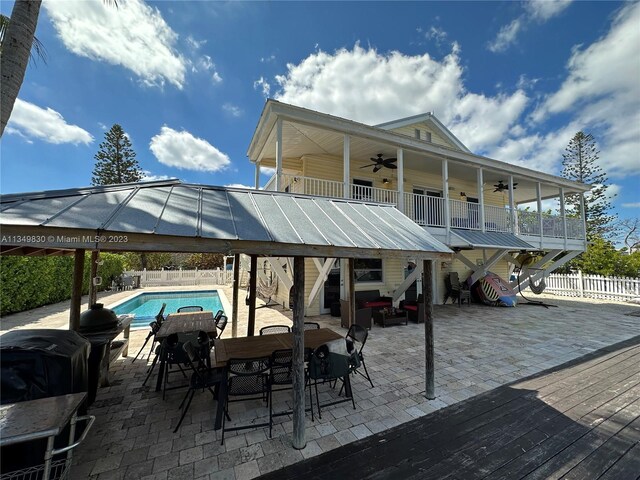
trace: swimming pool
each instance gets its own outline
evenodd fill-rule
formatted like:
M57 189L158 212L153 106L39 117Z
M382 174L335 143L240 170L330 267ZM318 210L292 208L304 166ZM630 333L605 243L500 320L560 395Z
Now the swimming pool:
M193 305L197 305L202 306L205 311L211 311L215 313L219 310L223 310L223 306L217 290L203 290L199 291L159 292L148 292L142 293L111 308L117 315L126 314L133 314L135 318L130 328L135 328L148 327L149 323L154 320L161 308L163 303L167 304L163 315L174 313L181 307Z

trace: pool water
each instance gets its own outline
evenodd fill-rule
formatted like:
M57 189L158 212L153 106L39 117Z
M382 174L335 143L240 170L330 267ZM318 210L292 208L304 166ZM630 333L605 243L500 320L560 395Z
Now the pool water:
M163 316L176 312L180 307L197 305L202 307L206 311L216 312L223 309L217 290L204 290L206 291L163 292L147 293L143 293L114 307L113 310L117 315L126 314L133 314L135 318L130 328L135 328L148 327L149 323L154 320L161 308L163 303L167 304Z

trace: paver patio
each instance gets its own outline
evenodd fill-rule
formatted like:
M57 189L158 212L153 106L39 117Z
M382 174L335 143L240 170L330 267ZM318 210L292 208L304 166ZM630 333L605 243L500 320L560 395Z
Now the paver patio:
M357 376L352 379L357 410L347 404L323 409L323 418L314 422L307 416L307 447L299 452L290 446L291 419L287 416L277 417L271 440L264 428L226 434L225 445L220 447L219 433L213 430L214 403L209 392L197 394L179 432L172 434L180 413L178 406L185 390L168 391L165 402L149 385L142 387L146 372L145 362L120 359L112 367L112 386L100 390L90 412L98 417L89 439L77 451L72 477L99 479L147 478L151 479L218 478L245 479L252 478L382 431L468 398L576 358L605 346L636 336L640 330L640 317L626 314L640 310L636 305L571 301L552 298L548 302L559 306L549 309L523 305L513 309L479 306L436 306L434 320L436 383L437 400L427 401L424 397L424 329L418 324L372 329L364 352L375 387L371 388L367 381ZM30 327L43 326L65 328L68 316L60 307L51 306L2 319L3 326L30 323ZM256 330L265 324L289 322L290 312L266 308L257 311ZM258 402L253 405L232 404L230 412L234 422L266 413L266 408ZM344 334L337 318L321 316L308 319ZM132 332L130 354L135 354L146 336L147 329ZM286 409L291 392L281 392L274 396L274 409ZM241 303L239 333L246 332L246 306ZM125 292L103 296L107 304L132 293ZM325 397L337 394L326 387L322 393ZM229 298L231 289L221 286ZM228 325L225 336L232 332Z

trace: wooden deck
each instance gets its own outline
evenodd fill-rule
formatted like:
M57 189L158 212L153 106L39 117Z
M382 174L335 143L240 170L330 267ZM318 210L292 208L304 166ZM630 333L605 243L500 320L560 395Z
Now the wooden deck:
M264 479L340 479L344 478L393 479L540 479L554 478L581 479L635 480L640 478L640 335L529 378L494 390L400 426L260 477Z

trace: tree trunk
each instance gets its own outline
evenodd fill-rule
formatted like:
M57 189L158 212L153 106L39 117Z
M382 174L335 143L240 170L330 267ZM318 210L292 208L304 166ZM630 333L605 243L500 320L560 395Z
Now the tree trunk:
M0 113L0 137L2 136L9 119L24 78L33 42L42 0L15 0L10 21L7 28L2 46L2 53L0 57L1 88Z

